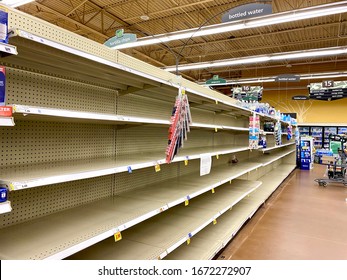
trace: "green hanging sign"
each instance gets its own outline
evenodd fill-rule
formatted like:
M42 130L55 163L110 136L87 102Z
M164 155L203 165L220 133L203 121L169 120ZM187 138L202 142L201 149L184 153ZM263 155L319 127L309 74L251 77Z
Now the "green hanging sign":
M111 48L119 45L134 42L138 41L137 40L136 34L126 33L125 34L123 29L119 29L121 30L116 30L115 35L117 36L112 37L105 42L104 45Z
M218 75L214 75L213 78L206 81L206 84L222 84L226 83L226 80L221 78L220 79Z

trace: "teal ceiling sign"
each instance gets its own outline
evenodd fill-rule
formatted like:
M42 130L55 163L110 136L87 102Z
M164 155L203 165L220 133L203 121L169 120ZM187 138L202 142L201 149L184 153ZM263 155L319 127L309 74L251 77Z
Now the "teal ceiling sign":
M218 75L214 75L213 78L206 81L206 84L222 84L226 83L226 80L222 78L221 77L220 79Z
M223 23L228 22L256 17L264 16L265 15L272 14L272 6L271 4L259 3L251 3L249 4L241 5L229 10L229 11L222 16L222 21Z
M111 48L116 46L119 45L127 43L136 42L137 40L136 34L124 33L124 30L122 29L116 31L116 36L112 37L105 42L104 45Z

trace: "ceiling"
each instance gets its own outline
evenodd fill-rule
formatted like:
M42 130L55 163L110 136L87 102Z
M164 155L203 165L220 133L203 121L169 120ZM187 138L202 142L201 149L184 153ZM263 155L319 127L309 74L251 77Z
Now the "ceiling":
M116 30L123 28L126 33L136 33L138 38L196 27L221 23L222 14L234 7L244 4L258 2L247 0L201 0L195 1L183 0L43 0L37 0L18 9L50 22L80 35L102 43L114 35ZM167 43L133 48L120 51L159 67L175 65L175 57L179 57L179 64L218 60L267 54L347 45L347 13L327 16L256 28L252 28L220 34L168 42ZM183 76L194 81L204 81L216 74L225 79L232 79L252 77L263 77L286 73L301 74L334 71L345 71L347 64L347 55L340 56L304 59L292 61L281 61L261 63L212 69L203 69L180 72ZM261 2L270 2L274 13L340 1L324 0L275 0ZM149 20L143 20L140 16L148 16Z

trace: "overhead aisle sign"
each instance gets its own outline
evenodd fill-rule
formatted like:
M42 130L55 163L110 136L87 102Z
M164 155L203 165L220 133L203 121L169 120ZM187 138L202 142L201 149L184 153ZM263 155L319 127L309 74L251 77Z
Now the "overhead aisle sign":
M265 15L272 14L272 6L271 4L259 3L251 3L249 4L241 5L229 10L229 11L222 16L222 21L223 23L228 22L256 17L264 16Z
M233 88L233 98L235 98L239 100L252 101L260 101L262 98L263 87L259 86L242 86L244 87L239 87Z
M328 80L330 81L324 81L321 83L311 83L309 87L309 91L310 99L320 100L327 101L331 101L339 99L346 98L347 96L347 81L334 81Z

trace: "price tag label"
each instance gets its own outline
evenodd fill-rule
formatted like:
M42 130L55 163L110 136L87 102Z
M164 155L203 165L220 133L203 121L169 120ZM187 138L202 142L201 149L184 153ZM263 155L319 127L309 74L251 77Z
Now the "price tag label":
M213 188L212 187L211 191L214 195L215 192L215 189Z
M215 132L218 132L218 128L216 126L215 128Z
M218 105L218 100L215 100L215 104Z
M185 93L185 89L182 88L181 91L182 95L185 95L186 91Z
M217 153L216 158L217 159L219 159L219 155Z
M187 245L189 245L191 241L191 239L189 237L187 240Z
M215 218L213 221L213 225L216 225L217 224L217 220Z
M11 183L9 186L10 191L13 191L15 188L15 186Z
M232 180L230 180L229 183L230 185L232 182Z
M129 167L126 169L128 169L128 173L132 173L132 169L131 166L127 166Z
M158 165L157 163L155 166L155 171L158 172L161 170L160 167L159 163Z
M189 200L187 200L189 199L185 200L185 206L188 206L189 204Z
M115 242L116 242L120 241L122 238L121 232L117 232L114 234Z
M185 166L189 165L188 164L188 160L187 159L185 160L184 161Z

